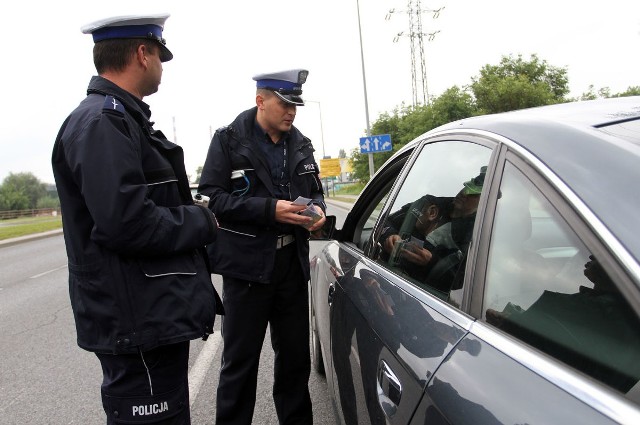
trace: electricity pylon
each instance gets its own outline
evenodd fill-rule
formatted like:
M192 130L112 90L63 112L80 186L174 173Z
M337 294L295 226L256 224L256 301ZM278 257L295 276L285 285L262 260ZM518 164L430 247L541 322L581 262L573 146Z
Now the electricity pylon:
M408 34L401 30L394 38L393 42L398 42L402 36L410 38L411 68L413 103L414 108L419 102L420 97L424 105L429 104L429 98L426 65L426 58L424 46L424 38L428 41L432 41L439 30L427 33L423 31L422 18L422 13L432 13L432 18L437 19L444 6L437 9L423 9L421 5L421 0L408 0L406 11L391 9L386 16L386 20L390 19L393 13L406 13L409 18L409 29Z

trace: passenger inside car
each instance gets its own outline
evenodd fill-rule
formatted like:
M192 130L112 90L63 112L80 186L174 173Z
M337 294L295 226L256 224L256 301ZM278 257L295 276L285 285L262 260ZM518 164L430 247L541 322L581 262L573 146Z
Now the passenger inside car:
M383 259L393 266L405 268L410 275L416 276L425 272L425 268L432 258L432 252L424 246L427 236L436 229L450 221L451 198L436 197L431 195L425 195L414 202L406 205L388 219L389 225L384 228L381 240L383 244ZM449 246L454 249L455 245L450 239Z
M461 282L462 274L457 272L464 269L467 252L471 239L480 197L483 188L487 167L482 166L479 175L463 183L463 187L453 199L451 217L451 221L429 235L426 242L437 245L442 240L453 240L457 248L457 252L451 252L446 256L437 258L427 276L425 282L429 285L447 293L452 289L456 289L460 285L453 282Z
M393 268L417 281L445 294L452 288L455 275L462 263L470 241L487 167L483 166L477 176L463 183L463 187L453 198L425 195L413 203L406 205L388 219L389 225L385 227L381 238L382 244L381 258Z

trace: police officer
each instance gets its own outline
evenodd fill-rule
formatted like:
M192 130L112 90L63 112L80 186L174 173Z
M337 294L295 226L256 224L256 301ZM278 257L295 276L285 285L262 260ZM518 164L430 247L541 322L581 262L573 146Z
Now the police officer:
M243 112L228 126L217 130L212 140L201 176L199 191L210 197L210 206L221 224L217 241L208 247L214 273L223 275L223 296L225 311L223 322L224 349L217 396L216 424L250 424L253 416L259 360L267 325L270 325L271 342L275 355L273 397L280 424L312 424L312 414L308 383L310 371L307 284L309 277L309 231L320 229L325 220L326 205L311 142L293 124L297 107L305 104L300 96L309 71L299 69L256 75L256 106Z
M149 106L141 99L156 92L161 81L162 63L173 58L161 36L168 14L147 16L126 16L105 19L83 27L81 31L94 35L94 61L98 74L90 80L87 96L62 124L53 149L52 164L63 215L64 234L68 259L70 294L79 347L96 353L103 369L102 398L108 424L127 423L190 424L188 374L189 340L212 334L216 310L223 307L212 285L205 245L214 241L218 224L211 211L193 203L185 170L182 149L152 127Z

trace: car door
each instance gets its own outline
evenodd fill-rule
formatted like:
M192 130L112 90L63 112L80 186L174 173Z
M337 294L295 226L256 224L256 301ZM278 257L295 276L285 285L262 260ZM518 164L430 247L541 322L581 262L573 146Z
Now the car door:
M355 266L374 227L395 181L411 152L408 148L403 154L397 156L378 172L378 178L369 183L367 194L363 193L348 215L341 230L335 230L334 240L325 241L322 250L311 259L310 308L312 363L317 372L325 373L329 389L338 406L342 404L349 405L349 401L341 400L336 389L339 383L344 385L344 376L350 376L349 365L344 363L341 356L334 356L331 351L332 323L340 322L341 309L335 309L334 295L338 282L350 278L350 273ZM340 331L332 337L342 338L348 331ZM358 237L354 238L356 227ZM342 395L347 396L347 392L343 390ZM336 374L336 369L341 372Z
M488 205L475 252L468 265L468 284L474 283L461 302L477 320L459 344L450 353L429 382L411 424L590 424L639 424L640 334L638 291L607 237L595 232L597 218L589 216L587 206L568 203L566 194L571 192L561 182L551 185L538 169L530 165L536 159L522 157L504 148L500 169L487 196ZM477 348L473 354L463 349L463 344L473 344Z
M485 175L493 152L490 145L456 140L435 140L418 147L397 180L381 214L375 213L377 220L372 232L364 223L370 222L371 209L350 215L345 224L345 232L339 246L342 261L351 264L346 273L337 280L331 295L331 349L335 398L345 424L408 424L421 398L427 382L450 351L462 340L473 321L456 307L448 304L448 295L462 272L468 242L467 234L473 231L475 214L462 220L452 220L450 210L455 197L466 188L465 184ZM439 226L450 235L454 228L461 238L456 237L456 245L442 248L439 271L433 264L425 270L407 260L410 244L422 248L426 242L419 214L427 195L442 199L442 211L447 211ZM376 180L390 178L382 173L365 189L358 203L383 195ZM477 206L482 193L481 182L472 193ZM398 236L404 245L387 243L392 233ZM474 351L472 342L465 348Z

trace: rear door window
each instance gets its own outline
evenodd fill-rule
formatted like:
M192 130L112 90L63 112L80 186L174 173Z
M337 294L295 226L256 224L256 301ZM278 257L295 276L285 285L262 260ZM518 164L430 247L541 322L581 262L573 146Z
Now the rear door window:
M636 313L625 299L619 288L621 284L609 270L615 270L615 265L601 248L597 253L589 248L540 190L513 163L507 162L500 186L490 246L482 312L483 320L637 401L640 371L640 323Z

